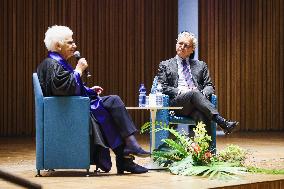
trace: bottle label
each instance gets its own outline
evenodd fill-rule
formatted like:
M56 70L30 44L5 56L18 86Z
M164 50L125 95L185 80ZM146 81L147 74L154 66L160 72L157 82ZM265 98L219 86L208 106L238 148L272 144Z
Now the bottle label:
M145 84L141 84L139 90L139 107L145 107L146 103L146 89L144 85Z
M156 107L156 94L149 94L149 106L152 107Z
M163 97L162 93L158 93L157 95L156 93L156 106L158 107L162 107L163 105Z
M139 107L145 107L146 101L146 95L144 94L140 94L139 97Z

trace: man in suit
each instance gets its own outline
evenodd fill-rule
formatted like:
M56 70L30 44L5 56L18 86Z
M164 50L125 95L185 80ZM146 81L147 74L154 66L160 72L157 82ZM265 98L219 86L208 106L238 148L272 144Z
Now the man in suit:
M171 106L176 106L183 107L183 109L176 111L176 114L186 116L191 116L196 121L203 121L206 126L207 133L211 136L212 131L209 123L213 120L222 128L225 134L230 134L239 122L226 120L222 117L214 106L209 100L211 95L215 92L214 86L210 77L207 65L205 62L197 60L193 60L194 52L197 45L197 39L193 34L186 31L179 34L176 45L176 50L177 54L175 57L160 63L158 71L158 82L162 84L163 89L163 93L169 96Z

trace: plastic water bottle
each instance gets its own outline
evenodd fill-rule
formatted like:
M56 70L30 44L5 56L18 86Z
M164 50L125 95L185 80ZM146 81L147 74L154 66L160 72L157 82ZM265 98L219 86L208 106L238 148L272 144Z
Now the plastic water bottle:
M158 107L162 107L163 105L163 96L162 92L163 88L162 90L162 86L159 82L157 85L156 96L156 106Z
M146 101L146 89L144 85L145 84L141 84L139 90L139 107L145 107Z
M158 78L159 77L155 76L153 82L151 90L151 94L156 94L157 87L158 83Z

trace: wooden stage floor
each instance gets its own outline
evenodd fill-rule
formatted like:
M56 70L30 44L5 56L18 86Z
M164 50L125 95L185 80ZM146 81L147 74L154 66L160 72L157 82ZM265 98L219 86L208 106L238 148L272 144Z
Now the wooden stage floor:
M151 171L145 174L137 175L132 174L116 175L116 169L114 164L110 173L101 173L97 175L93 173L89 177L85 177L85 170L61 170L50 173L42 170L43 177L34 177L36 173L35 166L35 138L0 138L0 170L19 176L35 183L39 184L44 188L60 189L65 188L102 188L106 189L115 188L124 188L129 189L134 188L161 189L159 188L176 189L188 189L217 188L249 188L253 189L280 188L284 188L284 175L248 174L243 175L237 180L228 181L210 180L206 178L199 177L177 176L165 171ZM284 132L261 132L251 133L235 133L230 136L224 136L218 135L217 140L217 148L222 149L228 144L236 144L248 150L249 152L248 163L254 165L265 168L280 168L284 169ZM0 178L0 188L10 189L11 188L22 188ZM149 144L148 137L139 137L140 143L142 143L144 148L148 149ZM141 163L148 159L136 159ZM91 172L96 168L91 166Z

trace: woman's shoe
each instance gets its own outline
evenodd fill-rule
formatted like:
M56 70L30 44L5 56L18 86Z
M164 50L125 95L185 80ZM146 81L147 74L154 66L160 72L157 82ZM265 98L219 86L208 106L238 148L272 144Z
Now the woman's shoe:
M104 171L102 172L108 173L111 169L111 165L105 164L96 164L96 170L93 172L101 172L98 170Z
M148 172L148 169L135 163L133 160L134 160L134 158L130 158L120 157L116 156L116 162L117 170L117 174L122 174L125 172L123 171L129 172L135 174L140 174Z
M137 156L140 157L149 157L151 155L150 152L148 152L144 150L140 147L131 147L127 146L124 148L124 152L123 153L125 157Z
M96 151L93 157L94 157L94 163L96 166L96 170L97 172L99 168L100 169L104 172L106 172L106 173L110 171L112 166L111 158L109 149L107 148L105 148L98 146L96 147Z
M128 157L132 156L136 155L134 156L142 157L146 157L150 156L150 152L148 152L142 149L138 143L134 135L133 134L128 136L125 139L126 143L125 147L123 151L124 156Z

